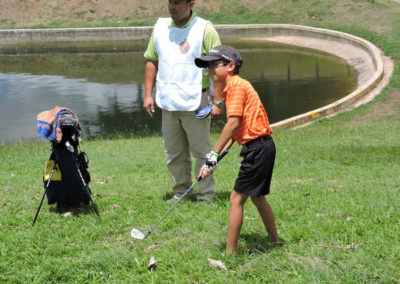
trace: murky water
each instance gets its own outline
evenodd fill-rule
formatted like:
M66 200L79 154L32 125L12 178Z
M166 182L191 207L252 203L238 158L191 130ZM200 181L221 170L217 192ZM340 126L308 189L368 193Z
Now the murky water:
M85 136L107 136L133 134L138 135L147 135L160 132L161 122L161 112L158 108L153 119L148 118L142 108L144 89L144 62L143 53L147 42L122 42L118 43L101 43L39 46L35 45L23 46L0 47L0 141L11 141L22 138L26 139L38 137L36 131L36 115L57 105L67 107L78 114ZM319 53L268 44L263 42L237 42L223 42L233 45L241 52L245 62L239 74L250 81L257 90L268 113L271 123L279 121L334 102L355 90L357 83L357 73L339 58ZM222 123L214 123L214 128L219 127Z

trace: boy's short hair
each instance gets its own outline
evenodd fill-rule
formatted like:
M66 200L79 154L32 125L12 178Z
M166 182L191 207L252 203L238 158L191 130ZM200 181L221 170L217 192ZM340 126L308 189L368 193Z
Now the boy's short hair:
M203 68L207 68L208 67L210 62L213 61L221 60L225 62L234 62L236 67L234 73L237 74L239 73L239 70L243 63L243 59L242 58L237 50L230 46L225 45L221 45L215 47L209 51L207 55L200 57L195 59L195 63L197 67Z

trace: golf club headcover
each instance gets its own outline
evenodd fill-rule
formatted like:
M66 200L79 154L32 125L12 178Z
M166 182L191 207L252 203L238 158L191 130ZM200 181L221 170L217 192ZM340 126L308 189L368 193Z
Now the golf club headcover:
M206 155L207 160L206 161L205 163L208 168L212 171L214 171L217 166L218 162L218 158L219 154L213 151L212 151Z
M196 110L195 113L196 117L200 119L204 119L208 117L212 112L212 107L210 106L206 106L206 107Z

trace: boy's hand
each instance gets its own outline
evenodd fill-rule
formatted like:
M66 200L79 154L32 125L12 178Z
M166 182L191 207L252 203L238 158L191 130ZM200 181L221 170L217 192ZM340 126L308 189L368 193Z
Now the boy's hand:
M205 164L204 164L200 170L198 178L198 182L200 179L205 179L211 174L212 174L215 169L217 165L219 160L220 160L229 152L228 150L231 145L232 145L232 141L230 141L224 151L223 150L221 154L215 153L217 152L212 151L206 155L207 159Z
M212 151L206 155L206 159L207 158L205 163L200 170L199 177L204 180L206 178L211 174L212 174L215 169L217 166L218 162L218 158L219 154L213 151Z
M202 180L205 180L209 175L213 173L205 163L200 170L199 177L201 177Z
M214 171L217 166L218 162L218 158L219 154L213 151L212 151L206 155L207 161L206 159L205 165L212 171Z

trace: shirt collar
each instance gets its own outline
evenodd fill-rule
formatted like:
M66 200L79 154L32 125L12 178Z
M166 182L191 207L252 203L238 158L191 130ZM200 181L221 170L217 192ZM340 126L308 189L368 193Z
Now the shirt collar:
M233 80L233 79L238 77L237 73L236 75L234 75L230 78L229 78L228 82L227 82L225 87L223 91L222 92L222 98L225 99L228 91L231 87Z

